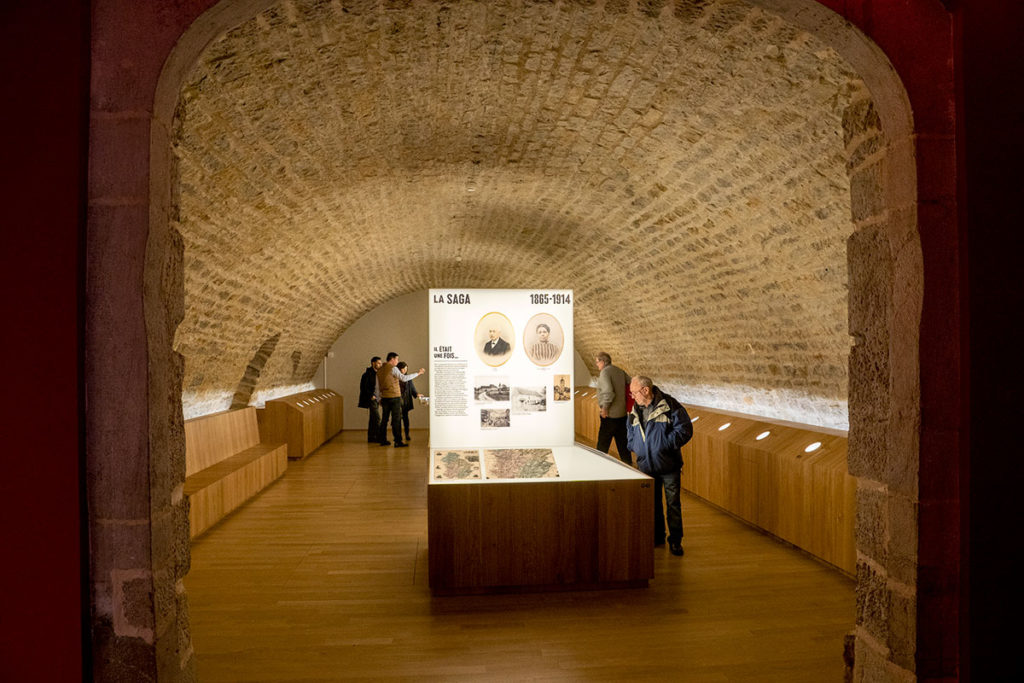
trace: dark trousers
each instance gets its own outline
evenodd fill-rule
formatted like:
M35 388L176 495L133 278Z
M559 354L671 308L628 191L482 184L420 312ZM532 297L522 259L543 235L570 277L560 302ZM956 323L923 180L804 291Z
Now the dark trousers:
M402 413L402 422L404 429L404 431L407 441L410 437L410 425L409 410L403 408Z
M368 426L367 430L368 442L379 442L380 420L381 420L380 407L375 399L368 409L369 416L368 419Z
M683 528L680 497L681 472L677 471L666 474L651 474L655 481L654 492L654 527L655 543L659 543L665 539L665 526L667 521L669 542L681 542L683 535ZM663 490L667 512L663 510L662 495Z
M596 449L608 454L613 437L614 439L620 460L627 464L632 465L632 457L627 445L627 434L626 416L619 418L601 417Z
M387 429L389 417L391 421L392 431L395 443L402 443L400 422L402 410L400 397L393 398L381 398L382 415L378 435L378 439L379 443L384 444L387 440Z

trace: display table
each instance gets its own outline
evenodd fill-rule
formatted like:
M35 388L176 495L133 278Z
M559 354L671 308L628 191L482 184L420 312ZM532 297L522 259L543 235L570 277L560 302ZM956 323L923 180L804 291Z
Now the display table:
M303 459L343 429L343 397L330 389L317 389L266 401L264 418L261 430L269 441L282 441L288 444L288 459Z
M551 452L558 476L548 473L538 478L509 478L507 465L503 471L488 461L492 449L478 449L481 465L479 473L463 472L467 479L451 479L438 464L446 452L431 447L431 471L428 494L429 585L435 594L589 589L646 586L653 573L653 482L649 477L593 449L576 445L543 449ZM458 449L456 453L472 453L474 449Z

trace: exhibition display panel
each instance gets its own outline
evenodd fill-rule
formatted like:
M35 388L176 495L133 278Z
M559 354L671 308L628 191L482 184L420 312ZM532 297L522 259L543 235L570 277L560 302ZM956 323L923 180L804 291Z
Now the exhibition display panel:
M653 573L653 494L652 479L614 458L574 443L572 291L568 290L473 290L430 290L430 471L428 498L429 582L434 593L465 593L522 590L548 590L646 586Z

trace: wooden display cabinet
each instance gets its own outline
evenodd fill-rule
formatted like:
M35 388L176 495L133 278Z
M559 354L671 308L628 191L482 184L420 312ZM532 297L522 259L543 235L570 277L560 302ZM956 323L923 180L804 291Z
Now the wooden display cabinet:
M645 587L653 576L653 480L614 458L578 445L552 448L559 471L559 478L515 479L435 480L432 470L428 491L429 584L434 594L443 594Z

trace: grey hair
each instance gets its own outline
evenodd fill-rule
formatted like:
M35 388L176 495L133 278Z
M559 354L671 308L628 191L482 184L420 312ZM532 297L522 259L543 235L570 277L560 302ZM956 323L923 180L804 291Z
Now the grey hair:
M612 360L610 355L602 350L595 355L595 359L602 362L606 364L611 364Z
M640 375L632 377L632 381L635 381L642 389L643 387L652 388L653 386L653 382L651 378L646 376Z

